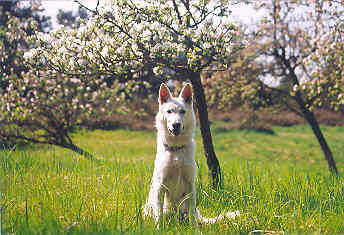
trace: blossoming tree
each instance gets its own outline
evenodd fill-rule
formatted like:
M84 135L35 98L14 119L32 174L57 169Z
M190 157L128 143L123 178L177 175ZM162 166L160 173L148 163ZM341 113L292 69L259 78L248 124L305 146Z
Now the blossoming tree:
M32 46L32 41L27 38L35 31L44 31L50 27L50 17L42 16L38 14L42 11L36 1L31 1L30 6L21 6L22 1L18 1L1 1L0 4L0 68L0 87L4 88L8 86L8 81L11 76L21 76L21 71L26 71L26 67L21 63L24 52Z
M46 68L54 73L39 70L44 76L57 78L56 73L62 74L69 77L69 84L72 77L79 79L95 79L104 76L118 76L122 79L128 78L126 81L137 85L142 74L152 74L161 75L163 71L169 71L162 80L166 81L170 78L192 82L201 126L201 130L206 158L214 186L218 186L221 180L220 167L214 151L208 119L207 107L201 80L201 73L208 69L215 64L224 63L226 58L233 49L231 42L235 36L235 27L228 22L228 1L213 2L209 1L174 0L170 1L153 0L149 1L137 1L113 0L111 4L103 8L89 9L79 2L79 4L93 13L93 17L78 29L74 30L68 30L62 29L50 36L44 35L38 35L39 47L27 54L28 61L36 68ZM123 83L116 82L116 86ZM123 89L129 87L124 85ZM92 90L92 86L88 86Z
M25 66L26 70L21 72L19 76L12 76L8 81L8 86L3 88L0 103L0 120L2 127L0 131L1 138L8 142L18 142L18 140L37 143L57 145L74 151L87 157L93 157L90 153L76 145L72 140L71 134L82 120L97 117L115 112L126 112L128 108L126 101L129 96L137 90L140 82L115 79L108 79L122 73L123 69L117 59L123 60L114 53L121 44L120 38L110 36L106 33L106 29L94 29L86 30L90 25L86 25L82 28L69 30L63 29L54 33L38 33L30 39L37 45L24 54L25 63L20 62ZM17 30L13 29L12 38Z
M153 65L155 73L160 73L168 69L171 71L171 78L183 81L189 80L193 85L196 104L200 122L200 127L203 140L204 151L213 185L216 187L221 184L221 175L220 166L214 150L208 118L207 105L201 80L201 73L215 65L224 64L227 58L235 48L232 43L235 36L235 27L228 22L228 15L230 14L228 1L213 2L209 1L194 1L190 0L184 1L180 0L164 1L156 1L155 0L138 2L130 1L114 1L115 5L119 8L119 13L103 18L115 24L118 30L134 39L134 43L141 52L143 57L148 59Z
M221 86L215 84L221 81L209 81L213 88L212 92L223 93L224 90L230 90L234 88L241 93L242 99L248 102L257 100L251 98L257 94L264 94L259 98L265 101L260 103L264 106L282 105L297 113L305 119L311 127L320 145L331 172L337 173L337 168L333 155L317 121L313 109L327 103L336 109L343 106L344 84L342 73L343 68L342 57L342 39L343 33L340 18L342 6L332 1L320 0L310 1L306 0L300 1L288 1L272 0L255 2L257 8L268 13L257 26L253 37L249 38L249 43L237 61L241 67L241 71L254 69L256 73L249 77L232 69L224 81L232 81L238 75L244 82L236 83L235 87L227 86L228 82L223 82ZM219 101L226 102L226 98Z

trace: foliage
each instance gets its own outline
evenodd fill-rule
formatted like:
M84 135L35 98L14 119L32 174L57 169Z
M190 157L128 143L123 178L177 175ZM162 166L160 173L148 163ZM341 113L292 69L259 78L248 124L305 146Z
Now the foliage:
M275 136L251 131L221 131L214 122L214 130L217 150L224 170L224 189L217 191L208 186L207 167L202 155L200 133L196 134L197 151L196 160L199 167L197 177L197 197L198 207L204 216L215 216L222 212L238 210L243 214L235 221L226 221L212 225L195 227L187 224L179 224L177 218L169 217L161 228L156 229L153 221L142 217L142 207L148 194L150 181L153 170L155 147L155 132L117 130L113 131L96 131L78 132L73 137L78 145L85 147L99 156L98 161L88 161L70 152L60 148L44 146L34 146L16 150L0 152L0 172L2 220L2 232L7 233L31 234L42 233L65 233L76 234L95 233L118 234L128 233L142 234L173 233L180 234L219 233L224 234L247 233L258 230L292 233L307 233L338 234L343 233L344 200L343 195L343 171L344 147L342 139L343 127L323 127L339 157L340 174L335 178L325 171L326 167L321 158L321 151L317 145L308 126L297 126L286 128L274 127Z
M223 71L216 71L211 74L204 74L203 76L202 83L204 84L207 97L209 104L213 107L220 110L227 111L237 107L248 108L255 110L273 105L276 105L271 88L267 87L258 77L262 72L262 67L258 64L252 61L253 57L252 48L249 44L245 48L231 55L229 62L230 66ZM245 40L242 36L240 40Z
M67 78L57 73L48 72L44 73L25 74L22 78L13 78L2 99L5 105L2 106L1 115L2 124L6 126L0 132L0 134L9 142L20 141L53 144L68 148L74 148L70 134L83 119L87 120L115 112L126 111L124 106L118 105L116 110L116 103L125 98L119 95L121 89L125 89L125 85L117 84L108 87L106 83L101 81L101 79L84 77L78 78Z
M214 178L218 178L220 168L213 148L209 126L206 102L200 78L200 73L214 64L223 63L233 49L232 41L236 37L234 24L228 23L229 7L229 1L214 2L206 1L157 1L157 0L138 2L123 0L114 0L107 6L100 9L89 9L79 1L79 5L89 10L93 15L86 23L75 29L62 29L49 35L37 35L38 47L32 50L26 54L27 61L32 65L32 70L36 69L40 71L48 69L65 75L78 77L83 76L91 77L102 76L110 83L120 84L131 82L135 86L141 84L142 80L161 78L166 81L170 78L185 81L189 79L193 86L199 113L200 124L205 145L206 156L209 160L209 167ZM129 92L134 92L127 87ZM214 180L216 185L219 180Z
M120 65L116 61L115 54L116 46L121 46L118 37L111 37L103 29L95 30L95 24L90 32L84 32L89 24L81 28L68 30L64 28L50 35L46 33L38 33L31 38L36 47L24 53L24 59L28 59L26 63L27 70L21 72L19 76L13 76L8 82L8 86L3 89L4 94L1 98L0 107L1 112L0 117L1 122L5 127L0 132L1 138L8 142L16 143L19 141L52 144L71 149L83 155L90 156L87 152L74 145L70 135L82 120L98 117L116 112L128 112L127 99L145 84L138 86L139 82L129 81L113 70L121 71ZM104 69L99 61L105 62L111 68ZM99 47L103 48L101 55L96 52ZM110 49L104 46L104 41L110 45ZM113 74L117 75L120 79L115 79ZM11 36L15 36L14 31ZM85 47L81 47L82 42Z
M272 0L270 1L255 1L256 8L269 13L257 25L250 37L247 37L248 43L247 48L233 60L240 65L232 68L239 68L239 82L233 86L229 81L237 80L231 70L221 81L214 81L210 79L209 83L214 83L210 88L217 88L212 90L212 94L228 94L223 98L217 100L230 103L232 94L240 94L242 100L255 108L278 105L286 107L303 117L311 126L323 150L331 171L338 172L330 149L323 135L313 112L314 107L323 105L325 100L337 109L343 104L343 80L341 74L329 77L327 72L333 65L333 54L342 55L341 51L334 52L342 42L341 37L340 27L331 27L331 25L341 24L341 17L331 17L339 15L342 10L341 4L323 0L311 1L306 0L300 1L288 1ZM335 66L341 66L340 60L337 59ZM250 73L245 74L247 70L255 73ZM224 81L222 87L220 82ZM343 68L338 68L340 72Z
M336 110L343 110L344 100L344 78L343 73L344 67L343 56L344 50L343 37L344 27L343 20L344 6L343 2L329 1L317 1L317 10L318 14L316 22L319 32L319 36L315 37L313 40L316 49L313 54L304 60L305 65L312 68L311 73L312 79L303 86L295 89L305 90L316 105L320 106L327 104Z
M201 71L212 63L223 61L230 54L232 47L231 43L234 36L235 26L226 22L229 12L227 8L228 3L211 4L207 1L189 1L177 4L176 1L146 1L139 4L129 1L119 1L114 1L108 6L99 10L88 9L93 13L93 17L79 28L72 30L62 29L50 35L37 35L41 43L37 49L32 51L27 57L39 61L43 55L50 68L65 74L97 73L102 74L114 74L136 79L146 74L163 73L167 76L174 75L177 71L189 69L196 72ZM213 20L219 16L219 23ZM50 40L57 40L52 44ZM162 80L168 80L165 76ZM165 69L170 69L168 73Z
M331 1L285 1L273 0L271 1L256 1L254 6L261 11L267 11L270 15L265 17L255 27L247 30L251 32L247 35L242 31L242 40L247 40L246 48L236 55L230 69L221 78L208 80L209 85L219 87L209 91L214 95L221 94L219 102L232 104L233 100L227 95L239 93L242 101L254 107L258 101L260 107L275 105L285 105L302 115L300 111L295 110L295 104L288 103L295 98L296 91L299 92L307 107L311 110L315 107L329 104L337 110L343 102L343 85L341 56L343 52L342 47L341 15L342 7L339 3L331 3ZM230 92L222 98L224 92L230 88ZM220 87L221 81L225 85ZM328 75L331 70L333 75Z
M59 9L57 16L57 20L60 25L63 25L67 27L80 27L81 21L84 21L88 19L88 17L89 17L86 9L79 7L77 12L71 11L64 11L61 9Z
M26 67L22 62L22 58L25 51L26 50L32 47L33 43L28 37L36 30L41 31L45 30L50 27L50 18L45 16L40 16L39 13L41 10L34 0L29 7L21 6L22 1L18 0L16 1L0 1L0 52L0 65L1 69L0 80L0 88L6 88L11 77L20 77L22 72L28 71Z
M320 42L319 42L321 49L312 57L312 61L320 62L319 66L313 74L314 78L321 78L319 79L315 79L309 82L307 82L306 86L301 87L304 91L310 95L314 102L318 106L322 106L327 104L335 110L338 111L343 111L344 99L344 77L343 73L344 69L344 45L343 40L335 40L327 38ZM331 38L334 35L330 35Z

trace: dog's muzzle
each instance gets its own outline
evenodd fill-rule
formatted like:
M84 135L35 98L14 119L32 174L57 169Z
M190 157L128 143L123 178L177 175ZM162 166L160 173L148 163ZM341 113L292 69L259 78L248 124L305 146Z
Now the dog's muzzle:
M181 133L182 127L180 123L173 123L172 126L172 128L168 128L169 132L174 136L177 136Z

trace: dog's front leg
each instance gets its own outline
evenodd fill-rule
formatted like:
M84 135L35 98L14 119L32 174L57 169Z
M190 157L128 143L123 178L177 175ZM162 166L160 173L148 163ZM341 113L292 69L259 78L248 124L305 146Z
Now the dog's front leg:
M196 189L195 182L194 182L191 187L192 192L192 196L190 200L190 215L193 223L197 225L200 224L197 212L196 201Z
M195 219L196 199L196 193L194 181L190 182L191 181L187 182L186 190L183 196L182 200L179 205L179 212L180 220L183 221L192 222L190 223L195 224Z
M190 165L184 166L184 173L185 179L184 177L185 183L185 192L183 200L182 207L186 213L184 213L184 219L188 219L193 225L197 221L196 206L196 173L195 168L196 170L196 164L192 164L194 165Z
M190 188L191 194L187 204L189 211L189 215L192 223L197 225L198 221L197 219L196 210L196 193L195 182L193 182L190 186ZM195 223L196 221L197 223Z
M145 207L145 214L148 215L152 216L156 223L157 224L159 223L162 217L163 207L163 196L166 190L163 186L162 180L158 177L153 179L151 187L149 194L147 203Z

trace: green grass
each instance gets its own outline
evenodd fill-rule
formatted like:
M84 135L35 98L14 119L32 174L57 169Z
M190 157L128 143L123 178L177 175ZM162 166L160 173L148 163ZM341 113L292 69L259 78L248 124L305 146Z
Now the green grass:
M79 131L74 137L76 143L94 154L97 160L86 160L70 151L56 147L36 145L15 150L0 152L0 176L2 220L2 232L20 234L83 234L87 232L109 234L208 234L240 233L245 234L255 230L260 230L289 233L333 234L344 233L344 156L343 127L322 127L334 154L339 172L339 177L331 176L326 162L311 130L307 126L281 127L274 127L274 135L250 131L226 130L216 129L216 124L213 128L214 142L223 173L223 188L215 192L209 185L206 162L204 157L199 133L197 133L197 146L196 157L198 166L197 185L197 195L198 207L204 216L214 216L222 212L237 210L241 211L241 216L234 221L227 220L214 225L205 225L198 227L178 223L176 218L167 218L164 224L157 230L152 220L142 218L142 207L148 193L155 155L155 132L116 130L118 131Z

